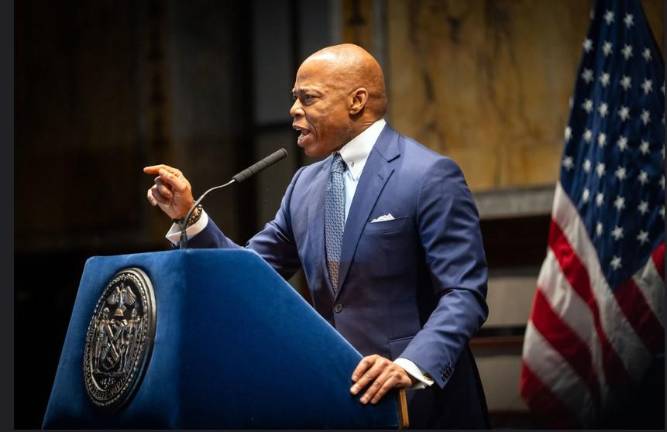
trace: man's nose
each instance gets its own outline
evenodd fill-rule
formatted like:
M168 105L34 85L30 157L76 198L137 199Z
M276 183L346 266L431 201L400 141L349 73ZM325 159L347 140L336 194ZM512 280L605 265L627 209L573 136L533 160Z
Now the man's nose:
M289 111L290 116L293 117L293 118L304 114L302 108L301 104L298 98L296 98Z

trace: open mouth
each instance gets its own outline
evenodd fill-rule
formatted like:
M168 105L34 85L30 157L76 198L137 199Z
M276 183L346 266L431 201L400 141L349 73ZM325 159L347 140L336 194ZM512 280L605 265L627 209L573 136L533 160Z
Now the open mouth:
M311 134L311 132L309 129L296 125L293 124L292 127L296 130L300 132L300 133L297 139L297 145L301 145L303 141L307 136Z

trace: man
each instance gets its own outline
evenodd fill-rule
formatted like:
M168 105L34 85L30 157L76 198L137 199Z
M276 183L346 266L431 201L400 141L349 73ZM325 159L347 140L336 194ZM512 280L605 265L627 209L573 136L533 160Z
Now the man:
M293 90L294 103L290 110L294 128L300 132L297 143L310 157L327 157L321 161L299 169L290 183L275 218L246 244L257 252L286 279L302 266L316 310L365 356L353 372L351 394L360 396L360 403L376 403L392 388L408 388L411 427L488 428L484 395L468 342L487 317L486 294L487 271L476 208L458 165L392 130L383 119L387 103L382 69L375 59L359 46L346 44L324 48L307 58L299 68ZM158 176L146 195L151 204L159 206L172 220L182 218L194 204L190 184L180 171L164 164L144 168L146 173ZM196 247L236 247L201 210L188 224L189 245ZM176 226L167 235L174 243L179 239Z

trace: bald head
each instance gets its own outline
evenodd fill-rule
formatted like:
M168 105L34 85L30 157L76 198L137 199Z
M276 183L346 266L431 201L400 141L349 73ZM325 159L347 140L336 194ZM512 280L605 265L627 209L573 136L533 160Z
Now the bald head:
M304 67L314 66L327 74L331 85L348 91L352 91L357 88L365 88L368 92L368 100L366 104L366 110L373 120L383 117L386 112L387 100L385 92L384 76L381 66L371 54L360 46L348 43L326 47L310 55L302 64L300 70Z
M344 44L325 48L313 54L304 61L298 69L293 89L294 102L290 110L293 121L292 127L300 132L297 143L309 157L322 157L340 149L346 143L361 133L376 121L384 116L387 104L382 69L374 57L358 45Z

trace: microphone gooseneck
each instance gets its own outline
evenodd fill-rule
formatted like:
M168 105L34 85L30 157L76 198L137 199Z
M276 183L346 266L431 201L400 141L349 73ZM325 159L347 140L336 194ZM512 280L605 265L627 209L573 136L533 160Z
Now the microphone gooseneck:
M205 191L194 203L186 215L179 224L180 231L179 248L184 250L187 246L187 236L186 232L187 226L187 222L191 215L194 210L208 193L215 190L224 188L237 181L233 179L224 184L212 187Z
M207 190L195 201L193 205L179 224L180 231L179 248L184 250L187 246L187 236L186 232L187 226L187 222L195 208L199 205L206 195L215 190L224 188L234 183L240 183L246 180L252 176L285 158L288 153L283 147L263 159L233 176L231 180L224 184L212 187Z

